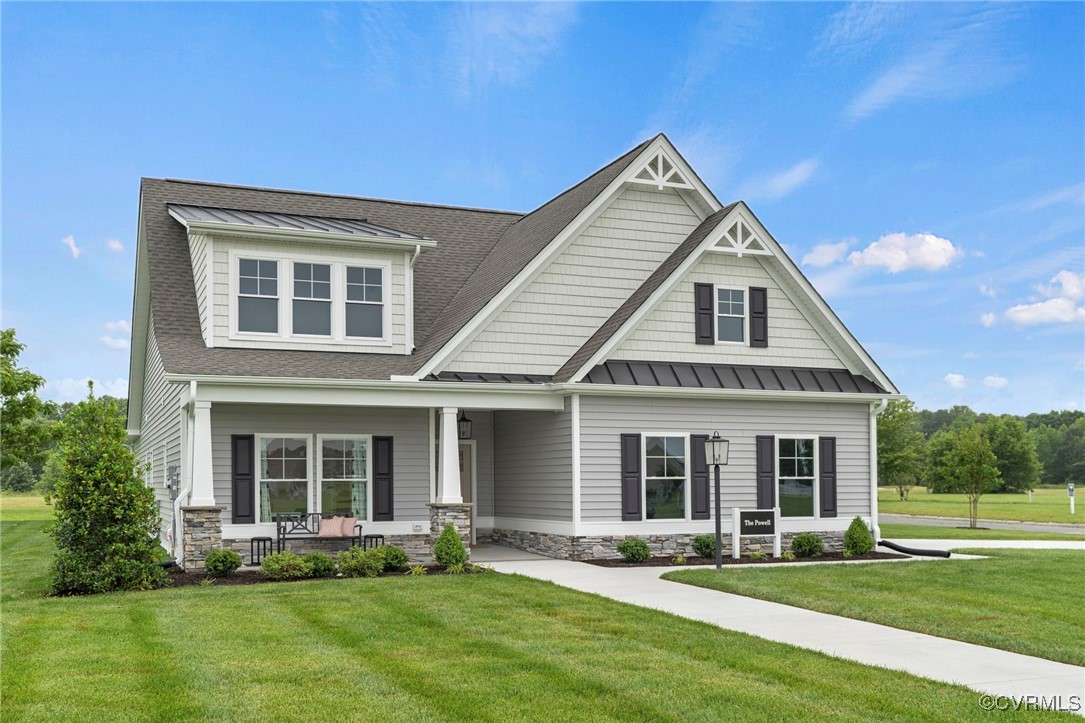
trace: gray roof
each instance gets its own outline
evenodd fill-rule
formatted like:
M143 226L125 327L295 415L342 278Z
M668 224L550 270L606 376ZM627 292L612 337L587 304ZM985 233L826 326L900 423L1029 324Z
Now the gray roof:
M318 216L196 206L170 203L166 208L187 222L206 222L236 226L243 228L262 228L318 232L365 237L380 237L413 240L425 240L425 237L384 227L362 220Z
M444 371L437 374L432 374L425 377L424 381L455 382L500 383L543 384L552 382L552 377L548 375L488 373L472 372L450 372Z
M885 394L886 390L865 377L854 374L844 369L821 369L748 365L704 364L610 360L593 368L581 383L665 387L752 390L779 390L808 392Z

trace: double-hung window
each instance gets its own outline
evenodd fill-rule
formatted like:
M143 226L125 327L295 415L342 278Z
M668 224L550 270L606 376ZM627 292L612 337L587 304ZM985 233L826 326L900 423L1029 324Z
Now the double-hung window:
M307 335L328 336L332 335L331 266L326 264L302 263L294 262L293 267L293 278L294 292L292 309L293 331L294 335Z
M310 470L309 461L309 436L259 436L257 440L259 455L258 476L257 480L260 504L260 522L272 522L274 513L306 513L309 509Z
M684 519L686 515L687 486L686 481L686 438L682 436L660 436L646 435L644 439L644 516L645 520L662 519Z
M325 515L347 515L362 520L367 520L369 471L368 462L368 438L351 436L319 436L318 440L320 453L320 512Z
M778 438L778 504L782 517L813 517L815 508L816 454L817 439L812 437L800 438L785 438Z
M379 268L351 267L347 266L346 271L345 321L345 336L355 338L382 338L384 334L383 329L384 302L383 287L383 270Z
M273 260L259 260L241 258L239 262L237 313L237 327L239 332L279 334L278 262Z
M746 290L723 287L716 287L716 338L718 342L739 343L744 343L746 339Z

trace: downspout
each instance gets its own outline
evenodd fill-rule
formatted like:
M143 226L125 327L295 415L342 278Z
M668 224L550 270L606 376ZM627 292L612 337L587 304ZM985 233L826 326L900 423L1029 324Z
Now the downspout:
M415 348L414 317L414 281L413 270L421 252L421 246L416 243L413 255L407 255L407 262L405 266L405 298L406 354L412 354Z
M185 408L188 416L186 453L187 459L184 460L184 471L182 482L188 485L180 490L174 500L173 528L174 534L174 557L178 565L183 567L184 558L183 523L180 508L186 503L191 491L191 478L194 436L194 417L193 413L197 390L197 381L190 381L188 403Z
M870 485L871 513L870 526L875 541L880 540L880 529L878 523L878 464L877 441L877 418L887 407L888 399L884 398L877 404L871 403L869 435L870 451L869 455L870 463Z

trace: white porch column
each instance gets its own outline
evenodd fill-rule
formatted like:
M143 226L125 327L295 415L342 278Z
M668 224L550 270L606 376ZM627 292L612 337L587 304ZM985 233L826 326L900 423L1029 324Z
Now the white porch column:
M459 455L458 434L456 417L458 409L453 407L443 407L440 412L440 437L438 473L436 502L441 504L462 503L459 469Z
M194 401L194 414L192 454L192 485L189 506L212 506L216 504L213 485L212 447L211 440L211 401Z

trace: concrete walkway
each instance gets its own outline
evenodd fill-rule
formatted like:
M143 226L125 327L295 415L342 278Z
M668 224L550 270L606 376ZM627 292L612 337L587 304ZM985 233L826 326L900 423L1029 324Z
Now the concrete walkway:
M978 527L999 530L1010 530L1034 532L1045 532L1085 536L1085 524L1026 522L977 519ZM961 527L966 528L970 525L968 518L941 517L912 515L890 514L878 514L879 524L889 523L944 527Z
M928 549L949 550L970 548L975 549L1036 549L1085 550L1085 540L1080 541L1030 540L1011 540L1007 541L993 540L930 539L901 538L889 538L892 542L908 547L919 549ZM879 548L880 551L891 552L886 548Z
M716 625L725 628L863 663L903 671L939 681L961 684L986 694L1009 696L1061 696L1067 706L1072 695L1085 702L1085 668L779 604L660 580L660 575L674 568L604 568L583 563L539 557L490 563L498 572L519 574L578 590ZM898 564L945 564L937 561L893 563Z

